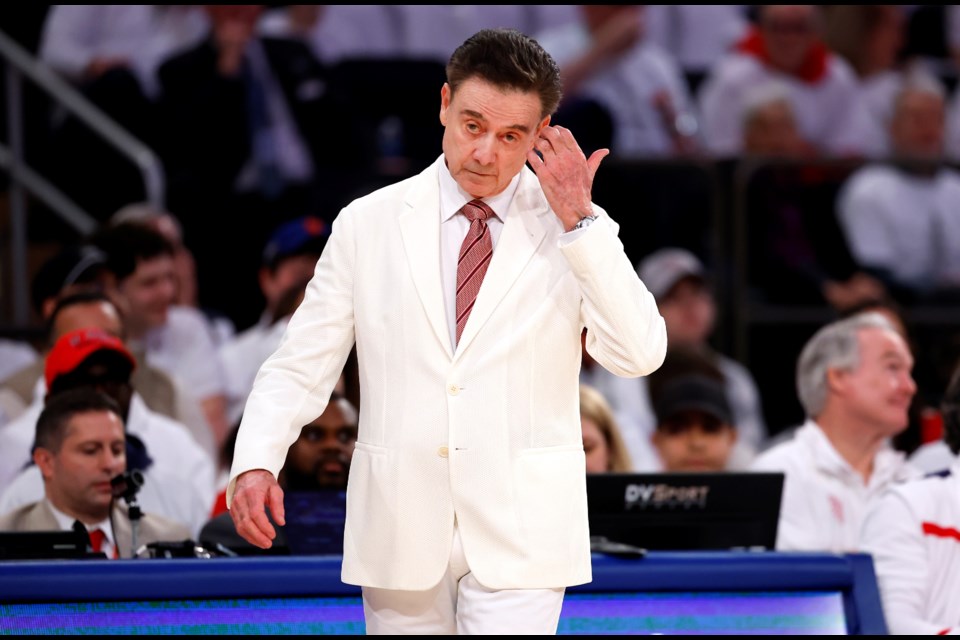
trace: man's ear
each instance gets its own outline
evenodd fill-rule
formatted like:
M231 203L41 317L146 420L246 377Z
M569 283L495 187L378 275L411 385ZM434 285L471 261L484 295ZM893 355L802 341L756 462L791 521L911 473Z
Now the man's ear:
M840 393L844 390L848 376L847 377L848 372L846 370L835 368L828 368L826 372L826 378L827 388L831 391Z
M445 83L441 89L441 106L439 115L440 121L443 126L447 126L447 114L452 96L452 91L448 83Z
M40 470L43 478L46 480L52 478L54 471L54 460L55 456L53 452L45 448L39 446L34 449L32 457L34 462Z

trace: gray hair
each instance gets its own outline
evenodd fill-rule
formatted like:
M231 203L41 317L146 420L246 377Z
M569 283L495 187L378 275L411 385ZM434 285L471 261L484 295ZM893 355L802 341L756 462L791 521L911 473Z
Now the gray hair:
M747 128L751 125L753 120L762 109L772 104L785 104L792 112L793 108L791 100L792 95L790 87L781 80L771 80L745 90L741 110L741 119L743 127Z
M909 94L918 93L932 95L946 103L947 93L942 82L930 72L915 66L903 74L903 78L898 82L890 113L891 118L896 116L904 97Z
M796 380L798 397L808 417L814 418L822 412L826 404L828 393L827 374L830 369L851 370L856 368L860 361L859 332L865 329L876 328L898 333L889 319L877 312L865 312L828 324L817 331L804 347L799 357L796 372Z

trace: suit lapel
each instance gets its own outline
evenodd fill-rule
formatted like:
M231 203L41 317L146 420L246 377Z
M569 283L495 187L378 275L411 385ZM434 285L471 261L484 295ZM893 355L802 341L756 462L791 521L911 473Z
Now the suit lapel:
M485 275L476 301L462 333L454 358L458 359L484 325L528 263L544 239L547 226L542 218L549 210L535 174L523 168L520 183L504 222L504 226L494 250L488 270Z
M416 290L435 334L446 354L452 359L449 330L446 318L441 277L439 188L436 169L432 166L409 192L405 203L406 209L399 218L402 240Z
M112 518L113 532L116 546L119 557L124 558L131 558L132 530L127 511L119 505L115 504L113 509ZM140 532L141 538L137 543L143 545L142 534L143 528L141 525Z

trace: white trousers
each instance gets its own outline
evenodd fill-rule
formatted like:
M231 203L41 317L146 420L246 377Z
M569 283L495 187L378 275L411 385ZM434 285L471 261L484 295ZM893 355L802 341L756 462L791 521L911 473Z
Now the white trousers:
M458 528L456 526L448 569L439 584L427 591L403 591L362 587L362 594L367 635L431 635L476 634L515 635L519 634L542 635L556 635L565 588L493 590L486 588L475 579L466 561Z

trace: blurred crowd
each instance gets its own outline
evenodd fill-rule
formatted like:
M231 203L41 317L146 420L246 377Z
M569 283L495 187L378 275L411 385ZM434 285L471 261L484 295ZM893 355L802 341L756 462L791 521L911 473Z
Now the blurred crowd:
M816 304L829 310L831 320L803 335L801 348L785 354L804 419L775 425L755 371L722 349L716 327L736 302L724 283L728 265L691 243L665 241L636 257L638 274L656 299L667 326L669 351L662 368L644 379L617 378L594 363L584 349L580 398L586 472L780 471L786 474L777 549L874 553L890 625L897 631L929 631L924 620L959 623L955 569L960 569L958 468L960 384L954 370L960 332L946 326L931 340L909 322L915 308L950 309L960 295L960 118L960 9L927 5L51 5L33 54L160 155L166 177L165 207L145 204L141 180L127 163L72 116L53 105L44 110L38 144L29 159L98 221L94 234L39 237L56 245L33 270L30 288L39 341L0 340L0 515L0 529L68 528L77 520L89 529L113 519L111 479L130 467L143 471L144 541L189 537L240 554L257 552L233 532L223 496L238 422L260 366L278 345L305 291L339 209L358 195L420 171L441 153L437 110L445 63L455 47L480 28L510 26L535 37L560 65L565 95L553 123L569 126L585 151L611 148L613 161L756 163L765 168L749 193L743 258L750 267L748 299L783 305ZM280 482L292 500L314 491L337 531L361 399L354 357L325 413L307 426L290 449ZM133 555L115 527L97 547L117 557ZM617 220L654 215L597 200ZM921 597L935 582L944 596ZM898 550L910 549L910 571Z

